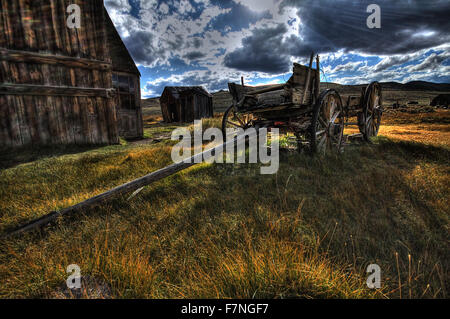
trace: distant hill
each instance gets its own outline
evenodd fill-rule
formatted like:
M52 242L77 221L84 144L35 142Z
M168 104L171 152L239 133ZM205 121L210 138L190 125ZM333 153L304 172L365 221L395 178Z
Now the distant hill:
M159 97L155 97L155 98L142 99L141 101L142 103L142 107L158 107L160 106L159 102L160 98Z
M392 84L395 86L400 86L400 90L426 91L450 91L450 84L448 83L435 83L423 81L413 81L405 84L401 84L394 82L382 83L382 85L387 87L388 84Z
M450 83L435 83L423 81L412 81L404 84L396 82L381 82L382 88L385 90L414 91L439 91L446 92L450 91ZM340 88L353 90L357 89L361 89L363 87L367 86L367 84L353 85L343 85L335 83L329 82L321 82L321 88L328 86L331 88L340 89Z

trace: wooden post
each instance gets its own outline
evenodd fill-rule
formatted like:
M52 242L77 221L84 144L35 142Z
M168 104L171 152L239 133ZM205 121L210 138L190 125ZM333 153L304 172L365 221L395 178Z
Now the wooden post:
M320 87L320 68L319 55L317 55L316 60L316 73L315 90L315 99L317 103L319 95Z
M305 91L303 95L302 104L305 104L306 102L306 98L308 94L308 92L310 88L310 81L312 68L312 64L314 56L314 52L312 52L310 58L309 67L306 80L306 84Z
M244 86L245 86L244 82L244 78L245 77L241 76L241 85Z

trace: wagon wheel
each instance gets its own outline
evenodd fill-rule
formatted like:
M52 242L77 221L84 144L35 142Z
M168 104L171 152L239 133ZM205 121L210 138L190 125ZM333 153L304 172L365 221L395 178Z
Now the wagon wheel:
M228 108L224 114L222 122L222 132L224 137L224 141L228 140L227 139L227 132L228 130L228 135L232 136L237 134L238 130L242 129L246 129L253 126L253 114L245 114L236 112L234 105L233 105Z
M309 134L310 146L311 152L319 152L323 154L333 152L339 152L342 148L344 125L344 111L341 99L337 91L331 89L321 93L315 107Z
M369 141L371 137L378 135L379 128L381 123L382 109L382 93L380 84L377 82L373 82L367 87L364 98L363 111L364 116L363 119L363 125L360 126L360 130L363 135L365 140Z

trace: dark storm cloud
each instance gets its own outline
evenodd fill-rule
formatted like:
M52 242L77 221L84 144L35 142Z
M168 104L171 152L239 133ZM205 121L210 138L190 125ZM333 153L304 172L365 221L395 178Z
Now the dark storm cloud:
M183 58L184 58L191 61L193 60L197 60L202 58L206 56L207 55L199 51L193 51L184 55Z
M153 39L153 35L151 33L143 31L136 31L131 33L129 37L124 38L124 42L129 51L136 62L141 64L150 65L159 57L164 56L164 51L155 49L152 44Z
M449 42L450 21L449 17L450 9L450 0L437 0L421 1L417 0L403 1L381 0L376 1L370 0L323 0L319 1L307 0L284 0L280 7L293 6L299 9L298 14L302 23L300 34L303 38L302 45L297 48L295 55L304 55L313 50L317 52L331 52L343 49L347 51L353 50L373 54L402 54L436 46ZM366 25L367 17L371 14L366 12L367 6L373 2L381 6L381 29L369 29Z
M283 73L289 71L290 59L289 52L286 52L286 47L290 45L283 41L283 36L287 31L285 24L279 24L275 27L271 28L260 28L253 30L252 35L243 39L242 42L243 47L239 48L225 56L224 61L225 66L244 71L259 71L269 73Z
M231 9L228 13L220 15L212 20L210 24L211 28L215 30L224 31L227 27L230 28L230 31L235 31L243 29L248 27L252 24L264 18L270 19L271 17L270 13L266 11L260 13L250 10L250 8L241 4L230 1L228 2L222 2L215 3L223 8L227 8Z

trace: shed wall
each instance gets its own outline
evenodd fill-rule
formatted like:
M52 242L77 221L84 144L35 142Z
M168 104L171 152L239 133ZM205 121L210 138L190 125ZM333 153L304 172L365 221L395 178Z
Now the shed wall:
M168 123L173 122L181 122L190 123L197 119L213 117L212 97L190 91L181 92L175 97L169 90L165 90L160 99L161 109L164 121Z

